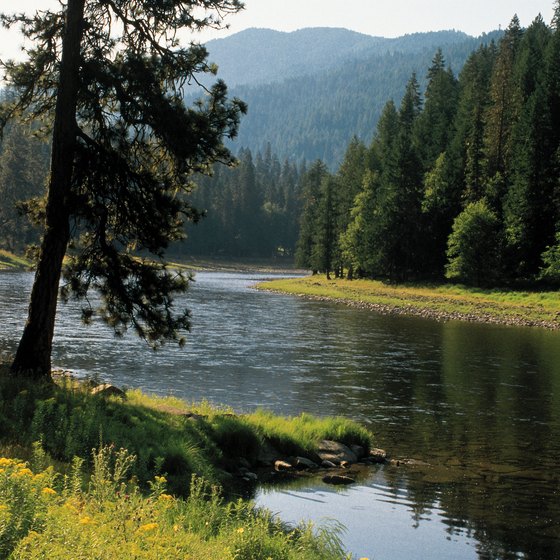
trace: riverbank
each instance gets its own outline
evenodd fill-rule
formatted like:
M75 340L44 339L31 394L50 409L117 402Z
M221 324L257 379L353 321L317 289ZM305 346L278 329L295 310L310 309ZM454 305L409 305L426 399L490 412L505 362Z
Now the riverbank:
M2 249L0 249L0 270L26 270L30 269L32 265L31 261Z
M370 309L380 313L418 316L441 321L457 320L520 326L539 327L550 329L560 329L560 292L539 292L486 290L453 285L390 285L379 281L365 280L327 279L323 276L316 275L302 278L274 280L258 284L257 289L294 295L324 301L332 301L360 308Z
M280 473L290 461L290 468L309 468L326 440L362 448L365 454L371 446L372 435L354 422L341 418L316 418L306 414L293 418L280 417L261 411L241 416L228 409L204 403L189 403L172 397L162 398L85 381L78 382L67 375L58 375L56 384L41 384L9 377L5 365L0 372L0 558L68 558L77 550L91 551L94 541L103 552L98 558L164 558L295 559L345 559L336 533L327 530L316 533L307 525L289 529L268 514L255 510L247 500L230 504L222 497L220 487L231 498L241 487L255 485L259 468Z

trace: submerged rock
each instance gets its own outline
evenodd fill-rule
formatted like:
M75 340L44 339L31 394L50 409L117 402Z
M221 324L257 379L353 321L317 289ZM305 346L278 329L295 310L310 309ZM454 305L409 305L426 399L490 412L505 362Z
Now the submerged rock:
M387 453L384 449L375 448L370 450L369 455L369 459L371 462L378 463L382 463L386 462L387 458Z
M325 475L322 479L324 483L335 485L347 485L356 483L355 479L348 476L337 474L330 475Z

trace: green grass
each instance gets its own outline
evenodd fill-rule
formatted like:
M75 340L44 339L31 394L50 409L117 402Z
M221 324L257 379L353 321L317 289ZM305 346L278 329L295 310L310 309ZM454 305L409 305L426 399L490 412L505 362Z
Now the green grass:
M28 269L32 267L31 261L2 249L0 249L0 270L15 270Z
M63 478L51 468L39 465L45 459L38 453L31 464L0 456L0 557L12 560L51 559L142 560L177 559L216 560L331 560L347 558L342 549L336 528L314 529L310 524L288 527L267 512L258 510L248 501L225 502L218 488L197 477L192 477L189 496L183 500L168 493L166 476L157 475L150 482L150 490L144 493L130 473L136 457L123 450L102 446L93 453L93 468L90 475L84 472L82 461L76 459L69 474Z
M48 558L135 558L139 559L174 558L249 560L345 559L336 530L306 526L289 529L268 513L256 510L250 502L224 500L220 487L227 493L236 487L228 470L235 471L241 456L254 465L261 448L271 444L284 456L299 454L311 456L321 439L334 439L348 444L357 443L369 448L373 436L358 424L342 418L317 418L306 414L293 418L279 417L264 411L239 416L227 407L217 407L206 402L190 403L176 398L149 396L137 390L127 391L127 398L92 396L87 383L70 380L40 383L8 375L7 367L0 365L0 546L0 557L17 559Z
M390 285L379 281L338 279L328 280L323 276L312 276L303 278L276 280L257 285L262 289L315 298L321 298L338 301L353 305L373 308L383 312L394 312L432 317L439 319L453 319L502 323L506 324L560 328L560 293L555 291L518 291L486 290L456 285Z

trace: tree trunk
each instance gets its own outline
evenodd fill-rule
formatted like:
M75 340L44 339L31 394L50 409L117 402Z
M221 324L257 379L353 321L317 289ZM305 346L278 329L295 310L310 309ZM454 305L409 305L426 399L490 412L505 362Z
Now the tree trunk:
M57 304L58 292L63 260L70 236L70 196L77 131L76 115L77 99L79 84L80 52L84 23L84 0L68 0L65 27L52 141L51 168L47 200L45 230L31 297L27 321L11 368L13 372L33 377L46 377L50 375L52 343Z

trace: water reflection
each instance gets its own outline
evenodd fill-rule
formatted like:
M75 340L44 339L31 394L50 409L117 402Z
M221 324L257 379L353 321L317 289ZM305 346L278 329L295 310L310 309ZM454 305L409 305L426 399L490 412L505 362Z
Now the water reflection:
M116 342L111 332L98 323L87 329L79 326L79 311L75 305L63 306L57 322L54 364L85 374L98 375L119 385L136 386L161 394L172 393L194 401L205 398L247 411L261 405L282 414L340 414L364 422L376 435L379 445L388 448L394 456L418 458L430 463L428 467L403 468L387 467L373 473L357 487L337 494L322 486L259 496L284 515L300 518L321 500L313 516L335 516L349 526L345 540L352 551L381 560L385 558L518 558L545 559L560 558L560 485L558 471L560 452L560 335L550 331L453 322L437 323L414 318L381 316L367 311L249 290L248 285L263 275L211 274L201 274L185 302L193 310L193 331L184 350L171 346L155 354L131 336ZM13 350L24 321L31 275L1 274L0 279L0 347Z

